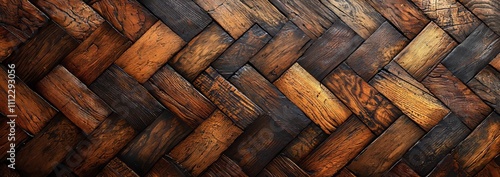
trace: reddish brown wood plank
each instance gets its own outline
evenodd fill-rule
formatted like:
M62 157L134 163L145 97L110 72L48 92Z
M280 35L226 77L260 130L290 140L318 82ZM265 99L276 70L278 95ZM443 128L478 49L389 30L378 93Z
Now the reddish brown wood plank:
M475 175L478 177L489 177L500 176L500 165L496 163L493 160L487 164L478 174Z
M0 174L1 174L5 177L20 177L19 173L17 171L10 168L9 168L7 164L3 163L0 166Z
M306 172L291 160L281 155L278 155L274 160L270 162L267 166L258 176L264 176L281 177L292 176L301 177L305 177L309 176L307 172Z
M165 158L161 158L146 176L149 177L173 177L184 176L188 176L188 173L186 172L178 166L176 164L174 161L167 157Z
M138 175L125 164L120 160L117 158L115 158L109 162L105 167L97 176L100 177L139 177L139 175Z
M158 21L140 38L116 60L115 64L121 67L126 72L133 77L140 83L144 83L148 79L161 67L178 51L184 46L186 42L160 21Z
M500 23L498 19L500 19L500 2L496 1L482 0L459 0L462 4L470 10L475 15L485 23L494 31L499 35L500 35Z
M355 175L350 171L346 168L344 168L336 174L335 177L356 177L356 175Z
M490 65L494 67L496 70L500 72L500 52L490 63Z
M12 153L7 153L7 151L11 151L11 143L13 143L17 145L19 145L26 140L30 136L20 128L13 128L14 125L15 127L15 120L12 118L8 118L4 115L0 115L0 158L5 159L10 158L11 154ZM14 138L11 137L14 135ZM9 165L5 165L6 167Z
M206 177L247 177L247 176L237 164L232 160L228 157L224 155L221 155L219 159L210 166L201 176Z
M453 158L450 154L448 154L428 176L431 177L440 177L447 176L462 177L466 177L467 175L458 165L458 164Z
M0 62L4 60L6 58L11 55L12 52L16 49L17 49L17 46L23 42L13 34L6 29L2 26L0 26Z
M386 172L385 176L390 177L420 177L414 170L407 165L404 161L399 161L387 174Z
M298 134L296 138L292 141L282 150L282 154L293 161L293 162L298 163L305 158L321 143L329 136L320 129L315 123L311 123L300 133Z
M500 73L490 66L487 66L472 79L468 84L471 89L489 105L495 109L500 114Z
M24 0L2 0L0 3L0 24L1 22L3 27L9 31L23 42L33 36L40 27L47 23L48 19L43 13L32 4L28 1Z
M275 36L285 24L288 20L272 3L267 0L240 0L251 10L250 12L253 16L253 21L258 24L266 31L273 36Z
M216 21L234 38L237 39L247 31L253 24L251 10L243 2L239 0L229 1L221 0L211 1L199 0L195 0L196 3L207 12Z

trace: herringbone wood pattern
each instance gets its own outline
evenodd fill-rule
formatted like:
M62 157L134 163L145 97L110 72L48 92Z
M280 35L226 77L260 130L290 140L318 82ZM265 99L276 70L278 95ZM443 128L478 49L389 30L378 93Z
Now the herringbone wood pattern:
M5 164L0 167L1 176L296 176L500 176L500 0L195 0L0 0L0 60L2 64L0 98L1 126L0 153ZM7 168L8 133L7 78L7 64L16 64L16 152L15 171Z

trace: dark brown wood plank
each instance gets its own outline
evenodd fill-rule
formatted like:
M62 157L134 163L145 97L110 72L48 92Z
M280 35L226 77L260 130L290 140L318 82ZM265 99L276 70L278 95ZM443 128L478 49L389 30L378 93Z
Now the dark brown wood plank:
M0 3L0 22L4 28L9 31L23 42L25 41L34 35L38 29L48 22L48 18L41 11L28 1L22 1L2 0Z
M1 62L6 58L11 55L12 52L18 48L16 47L22 43L22 42L20 39L6 29L5 27L1 26L0 27L0 62Z
M349 169L345 168L344 168L335 175L333 176L338 177L355 177L357 176L353 174Z
M420 177L420 175L419 175L403 161L400 161L388 172L383 176L390 177Z
M11 150L11 143L15 143L18 146L23 142L26 140L29 140L29 135L21 129L19 128L15 128L15 130L12 130L12 126L16 125L15 124L15 119L11 118L7 118L6 116L2 115L0 115L0 158L5 159L9 158L11 154L6 152ZM15 138L10 138L13 134ZM9 165L5 165L6 168Z
M253 21L258 24L266 31L271 35L275 36L285 24L288 19L268 0L241 0L250 10L250 12L253 16Z
M466 177L467 175L464 170L459 167L458 164L449 153L434 169L428 176L429 177L440 177L447 176L462 177Z
M139 175L138 175L124 163L120 160L117 158L113 158L104 168L97 176L98 177L139 177Z
M407 82L425 92L431 95L433 95L422 83L416 80L403 68L397 63L394 61L392 61L384 67L384 70L394 75Z
M172 160L168 157L164 158L161 158L149 172L146 176L149 177L178 177L180 176L187 177L191 176L180 167Z
M3 163L0 166L0 174L1 174L5 177L21 177L19 173L16 170L9 168L7 164Z
M496 1L482 0L458 0L466 7L475 15L485 23L487 24L489 28L496 32L496 34L500 35L500 23L498 19L500 19L500 2Z
M281 155L279 155L271 161L267 166L258 176L264 176L283 177L288 176L303 177L307 177L309 176L307 172L306 172L291 160Z
M232 160L228 157L223 154L220 157L216 162L212 163L212 165L206 170L204 174L200 175L203 177L247 177L247 176L237 164Z
M253 16L251 13L252 10L246 6L244 2L239 0L231 1L220 0L212 1L199 0L195 0L196 3L202 8L230 34L233 38L237 39L247 31L253 24L252 18Z
M475 175L478 177L487 177L500 176L500 165L496 163L493 160L487 164L478 174Z
M300 133L282 150L282 154L293 161L293 162L298 163L305 158L318 146L329 136L320 129L315 123L311 123Z
M495 109L500 114L500 73L490 66L487 66L472 79L468 84L469 87L482 99L489 105Z

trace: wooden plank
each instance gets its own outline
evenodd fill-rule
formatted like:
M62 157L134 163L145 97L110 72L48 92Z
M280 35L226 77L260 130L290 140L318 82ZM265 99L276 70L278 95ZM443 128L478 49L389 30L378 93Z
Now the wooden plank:
M389 21L404 34L407 38L412 39L431 21L427 18L421 10L408 0L368 0L367 2Z
M173 149L175 145L176 145L189 135L192 130L192 128L183 123L178 117L174 116L168 111L164 111L154 122L127 144L119 154L119 158L139 175L144 176L166 152L168 152Z
M500 176L500 165L496 163L493 160L487 164L476 176L480 177L483 176L485 177L490 176Z
M464 123L471 129L473 129L492 111L490 107L486 104L476 95L463 83L441 64L439 64L423 81L422 83L453 112L457 114Z
M436 177L449 176L464 177L468 176L458 165L458 164L449 153L434 169L428 176L429 177Z
M45 129L26 144L16 155L16 166L22 176L46 176L62 161L63 161L66 154L73 150L72 147L76 145L83 137L83 136L78 127L69 120L63 114L57 114L50 122Z
M500 24L498 20L499 18L500 20L500 11L497 9L500 9L500 4L498 1L476 0L459 0L462 4L470 10L475 15L485 23L487 24L489 28L496 32L496 34L500 35Z
M83 41L93 33L105 20L96 12L88 5L84 2L80 0L33 0L32 2L36 5L52 19L55 22L65 29L68 33L70 35L76 39Z
M366 145L368 145L375 136L374 135L367 126L366 126L353 115L323 142L315 151L302 161L299 165L303 169L307 171L312 176L331 176L339 171L352 159L363 150Z
M192 81L204 70L221 54L230 46L233 41L230 35L226 33L223 29L218 26L217 24L213 23L191 41L178 53L170 60L169 59L169 64L178 72L189 81Z
M97 176L100 177L140 177L124 163L116 157L111 160Z
M407 39L388 22L384 22L362 45L347 58L346 63L348 65L362 78L367 81L371 78L381 69L391 61L410 41Z
M185 41L189 41L195 37L199 33L208 25L209 25L212 20L203 10L192 1L178 0L138 0L141 4L145 6L155 15L160 19L169 27L176 33Z
M388 177L420 177L414 170L407 165L404 161L400 161L386 174L384 174Z
M247 31L253 24L251 10L243 2L239 0L233 1L227 1L219 0L213 1L195 0L196 3L202 8L230 34L233 38L237 39Z
M389 62L383 69L390 73L409 83L423 91L431 95L433 95L422 83L416 80L403 68L397 63L393 61Z
M335 177L356 177L356 175L355 175L350 171L346 168L344 168L336 174Z
M500 73L490 66L486 66L483 70L476 75L468 84L471 89L489 105L495 109L500 114Z
M247 6L253 16L253 21L258 24L266 31L271 35L275 36L285 24L288 20L272 3L267 0L240 0Z
M321 0L321 2L327 6L331 10L343 21L359 35L364 39L367 39L385 20L367 1L359 0L350 1L348 0Z
M243 131L236 126L231 120L220 111L215 111L212 115L197 128L185 139L176 146L169 154L173 159L195 176L197 176L203 172L209 165L216 161L219 157L233 142Z
M399 118L383 133L376 139L360 154L351 162L348 168L357 175L364 176L380 176L391 168L404 154L425 132L416 124L410 119L404 115Z
M258 176L281 176L285 177L286 176L307 177L309 176L307 172L306 172L291 160L281 155L279 155L272 160L267 166Z
M210 65L219 72L224 78L228 78L249 61L251 57L255 55L271 38L269 34L257 25L255 25L251 28L233 44L217 59Z
M420 81L431 72L434 67L458 44L439 27L435 23L431 22L423 29L421 33L414 38L394 59L395 61L417 80Z
M489 64L495 68L496 70L500 72L500 52Z
M320 129L315 123L311 123L294 139L282 150L282 154L286 157L293 161L293 162L298 163L305 158L321 143L329 136Z
M21 177L17 171L8 167L8 165L4 163L3 162L0 166L0 173L5 177Z
M249 60L257 70L258 70L263 74L265 78L272 82L276 79L299 58L307 48L309 39L305 33L303 32L296 26L293 23L289 22L282 28L278 34L253 57Z
M404 113L426 131L429 131L433 127L438 124L438 122L451 111L446 107L437 99L433 96L421 90L396 76L385 71L381 71L371 80L370 84L381 93L395 105Z
M334 93L360 120L366 124L371 131L378 135L382 133L388 126L402 114L400 110L371 86L360 77L355 74L346 64L342 64L323 80L322 83Z
M119 31L125 35L130 41L135 41L141 37L158 19L153 15L143 6L135 0L93 0L88 3L95 10L105 19L115 27Z
M205 119L211 115L216 108L208 99L197 90L187 81L168 65L165 65L144 84L145 88L158 100L181 119L185 123L192 128L196 128Z
M224 155L221 155L219 159L210 166L201 176L204 177L247 177L247 176L237 164L232 160L228 157L223 154Z
M430 131L423 137L405 154L404 158L407 163L405 163L421 176L426 176L450 151L471 132L464 123L461 122L459 117L455 113L450 113Z
M160 21L157 21L151 28L128 49L115 61L115 64L121 67L126 72L133 77L140 83L144 83L148 79L161 67L178 51L184 46L186 42Z
M41 27L48 22L48 18L41 11L28 1L20 1L0 0L0 23L2 23L2 27L9 31L23 42L32 37L37 31ZM23 19L25 20L18 20Z
M300 109L314 122L319 126L328 134L332 133L335 129L345 121L352 113L338 98L297 63L295 63L279 78L273 83L284 95Z
M253 102L246 96L214 70L213 68L209 67L193 82L193 85L201 91L205 95L226 115L242 130L246 128L250 124L260 115L264 112L258 105Z
M15 64L16 66L16 75L20 78L27 84L31 86L33 85L46 75L54 67L68 54L78 46L78 42L69 35L55 23L50 22L47 26L41 28L37 35L29 40L12 53L11 56L4 60L4 63Z
M443 65L447 67L451 72L463 82L468 82L472 78L490 62L500 51L500 37L492 31L485 25L481 24L477 29L450 53L443 61Z
M10 56L13 51L17 49L17 46L21 44L22 42L21 40L2 26L0 26L0 62L2 61L9 56Z
M97 94L101 98L123 119L127 120L129 124L137 130L141 131L149 125L162 113L165 108L143 87L118 67L116 65L112 65L109 69L104 72L89 88Z
M164 158L161 158L149 172L146 176L149 177L166 177L164 176L171 177L179 177L177 176L190 177L189 173L186 172L168 157Z
M350 55L362 43L363 39L359 36L346 25L342 22L338 22L333 24L322 36L312 43L311 47L298 59L298 63L312 75L318 80L321 80L336 67ZM335 49L337 50L325 50L325 47Z
M4 115L0 115L0 158L5 159L9 158L11 154L6 152L11 150L10 149L11 143L16 143L14 144L19 145L29 138L29 135L20 128L13 128L11 127L15 125L15 120L12 118L8 118ZM15 138L9 138L13 136L13 134ZM9 165L5 165L6 167Z
M444 30L450 34L453 38L459 42L461 42L481 23L479 19L461 4L455 0L445 0L441 1L427 0L412 0L416 6L420 8L424 13L428 17Z
M36 85L37 91L49 101L74 123L87 134L90 134L100 123L102 121L111 114L112 110L107 104L81 82L65 68L59 65L58 65L45 77Z

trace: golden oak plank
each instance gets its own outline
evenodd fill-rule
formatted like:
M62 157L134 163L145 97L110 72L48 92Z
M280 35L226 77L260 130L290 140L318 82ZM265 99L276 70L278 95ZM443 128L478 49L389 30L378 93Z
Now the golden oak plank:
M180 118L184 122L192 128L196 128L204 120L209 117L216 108L206 97L193 87L193 85L187 81L168 65L165 65L144 84L145 88L159 101Z
M49 101L65 115L69 119L85 132L86 134L90 134L104 119L110 115L112 111L110 107L84 84L74 76L65 68L59 65L58 65L45 77L36 85L37 91Z
M404 113L426 131L429 131L433 127L444 117L451 111L446 107L437 99L431 95L421 90L396 76L385 71L381 71L371 80L370 84L386 97Z
M385 70L390 73L409 83L423 91L431 95L433 95L422 83L416 80L403 68L397 63L394 61L392 61L384 67Z
M104 23L98 28L61 62L63 66L64 66L84 83L89 85L100 75L126 50L130 47L131 43L128 39L123 36L107 23Z
M237 126L226 116L220 111L215 111L212 115L197 128L185 139L176 146L168 155L195 176L197 176L203 172L209 165L216 161L219 157L233 142L243 131Z
M9 56L10 56L13 51L17 49L17 46L21 44L22 42L21 40L2 26L0 26L0 62L2 61Z
M489 28L490 28L497 33L496 34L500 35L500 23L498 19L500 19L500 2L496 1L484 0L459 0L462 4L470 10L475 15L485 23L487 24Z
M368 0L367 2L386 18L400 30L407 38L412 39L428 24L430 20L425 16L423 12L412 3L408 0Z
M291 160L296 163L300 162L301 160L305 158L321 143L329 136L320 129L315 123L311 123L290 142L282 151L283 155Z
M266 31L271 35L275 36L285 24L288 20L272 3L267 0L240 0L251 10L250 12L253 16L253 21L258 24Z
M162 158L161 158L149 172L146 176L149 177L177 177L182 176L186 177L191 176L186 172L167 156L168 157Z
M288 22L273 39L258 52L255 56L250 59L250 63L258 70L263 74L265 78L272 82L278 78L284 71L292 65L307 48L310 38L296 26L292 23Z
M298 59L298 63L312 75L318 80L321 80L336 67L350 55L364 40L358 35L355 32L342 22L338 21L331 26L321 37L314 41L311 45L306 51L303 56ZM325 50L325 48L336 49L334 50Z
M15 131L11 132L12 128L15 124L15 120L12 118L8 118L4 115L0 115L0 158L5 159L9 158L11 154L9 153L8 155L7 151L11 151L10 150L11 143L15 143L18 146L23 142L29 138L29 135L21 129L16 127ZM12 135L15 135L13 140ZM5 165L6 167L9 165Z
M39 7L43 11L55 22L65 29L70 35L76 39L83 41L101 25L105 20L87 4L81 0L33 0L32 2Z
M16 160L16 167L23 176L45 176L51 173L61 161L65 160L64 157L70 152L74 150L72 149L83 137L83 136L78 127L69 120L63 114L57 114L50 122L45 129L31 140L17 153Z
M226 115L242 130L246 128L250 124L260 115L264 112L258 105L253 102L246 96L214 70L213 68L209 67L194 80L193 85L201 91L205 95Z
M375 136L374 135L367 126L366 126L353 115L323 142L320 146L316 148L314 152L304 159L299 165L303 169L311 174L311 176L331 176L339 171L352 159L363 150L366 145L368 145Z
M414 38L394 59L395 61L417 80L420 81L428 74L429 74L432 70L457 44L451 37L438 26L435 23L431 22L423 29L421 33Z
M276 87L296 105L314 122L328 134L332 133L336 128L340 125L352 114L350 110L334 95L329 90L306 71L297 63L295 63L279 78L273 83Z
M233 40L229 34L228 34L220 27L214 23L208 27L201 33L188 43L187 46L178 53L171 59L169 60L169 64L178 72L189 81L192 81L215 60L221 54L232 44Z
M210 167L200 176L204 177L247 177L247 176L237 164L232 160L228 157L223 154L220 157L216 162L212 163Z
M475 175L478 177L487 177L500 176L500 165L494 162L496 161L493 160L487 164L480 172Z
M168 27L160 21L157 21L151 28L128 49L115 61L115 64L121 67L126 72L133 77L140 83L144 83L148 79L161 67L178 51L187 43Z
M391 170L384 175L384 176L389 177L420 177L420 175L419 175L403 161L399 161Z
M136 41L140 37L157 21L157 18L151 14L148 10L135 0L93 0L87 4L91 6L108 21L119 31L132 41Z
M307 172L306 172L302 169L290 159L281 155L276 156L274 160L270 162L267 166L258 176L277 177L286 177L290 176L301 177L307 177L309 176Z
M139 175L138 175L125 164L120 160L117 158L113 158L104 168L97 176L98 177L139 177Z
M38 29L48 22L48 17L44 14L30 2L26 0L0 0L0 22L3 28L7 29L9 31L23 42L30 38L35 34Z
M391 61L410 41L407 39L388 22L384 22L368 39L347 58L346 63L348 65L362 78L367 81L374 76L377 72Z
M378 135L382 133L387 127L403 113L381 94L361 78L354 73L346 64L342 64L326 77L322 82L330 90L358 117L359 117L362 122L366 124L371 131Z
M195 2L209 14L216 21L234 38L237 39L247 31L253 24L251 11L242 1L238 0L229 1L221 0L210 1L200 0L195 0Z
M385 20L367 1L361 0L356 0L352 1L346 0L321 0L321 2L327 6L331 10L343 21L359 35L364 39L367 39Z
M500 72L500 52L490 63L490 65L494 67L496 70Z
M498 112L496 113L500 113L500 72L496 71L493 67L487 66L472 79L468 84L471 89L489 105L494 108Z

